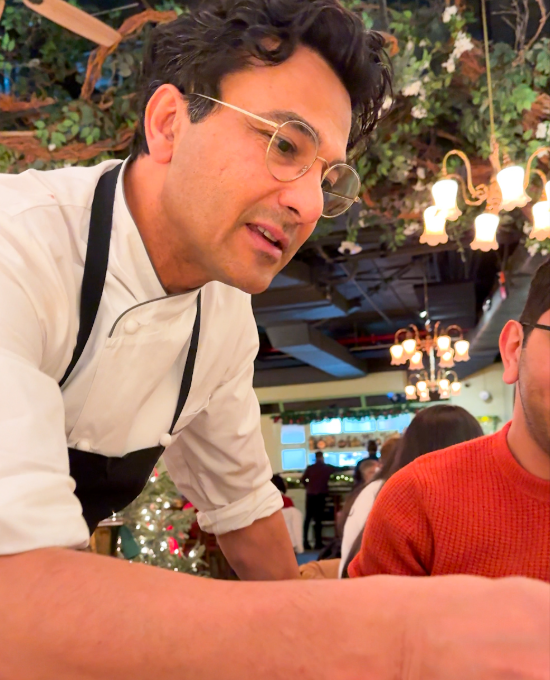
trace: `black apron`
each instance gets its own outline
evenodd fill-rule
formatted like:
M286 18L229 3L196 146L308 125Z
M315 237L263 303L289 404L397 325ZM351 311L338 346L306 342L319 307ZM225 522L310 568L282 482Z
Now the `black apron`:
M75 494L82 505L84 518L92 534L100 521L123 509L137 497L145 486L165 447L160 445L128 453L122 457L109 457L99 454L69 448L70 473L76 483ZM61 388L80 358L91 333L100 303L107 273L114 201L117 179L121 168L121 164L102 175L94 192L88 241L82 285L80 307L80 322L75 349L70 363L59 384ZM191 386L200 332L201 296L200 291L197 300L197 311L175 412L169 432L171 434L186 402Z

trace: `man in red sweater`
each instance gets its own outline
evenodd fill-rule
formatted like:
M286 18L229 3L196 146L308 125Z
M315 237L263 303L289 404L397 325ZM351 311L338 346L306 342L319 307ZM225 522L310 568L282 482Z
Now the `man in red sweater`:
M382 489L367 522L360 552L348 568L351 577L379 574L418 575L468 574L492 577L520 575L550 581L550 260L536 272L520 322L509 320L500 335L500 349L504 367L504 382L516 385L516 396L512 420L500 432L420 457L391 477Z

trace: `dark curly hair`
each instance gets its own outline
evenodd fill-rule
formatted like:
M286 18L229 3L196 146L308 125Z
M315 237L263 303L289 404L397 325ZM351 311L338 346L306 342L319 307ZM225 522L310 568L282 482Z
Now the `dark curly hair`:
M268 65L280 64L289 58L300 44L313 49L329 64L347 89L351 100L353 119L348 148L349 152L361 150L369 134L377 123L384 100L391 92L391 68L383 48L385 40L379 33L367 30L359 16L341 6L337 0L209 0L200 3L199 7L169 23L157 26L153 31L144 56L139 94L139 120L131 151L132 159L148 151L144 128L144 116L147 102L159 86L166 83L174 85L185 95L197 93L219 98L221 81L224 76L245 69L254 58ZM190 121L194 123L205 117L218 105L195 96L189 100Z

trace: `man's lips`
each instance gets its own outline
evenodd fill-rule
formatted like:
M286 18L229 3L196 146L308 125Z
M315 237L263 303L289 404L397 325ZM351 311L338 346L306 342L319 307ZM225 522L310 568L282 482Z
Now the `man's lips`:
M268 246L270 251L274 249L278 250L281 254L287 250L290 243L290 239L285 233L283 229L277 226L265 223L247 223L246 226L252 234L260 239L262 244L264 243Z

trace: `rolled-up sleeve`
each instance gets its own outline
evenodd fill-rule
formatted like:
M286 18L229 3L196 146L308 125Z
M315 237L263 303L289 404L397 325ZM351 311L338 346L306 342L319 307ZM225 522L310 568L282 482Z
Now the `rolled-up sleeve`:
M241 352L241 358L235 357L235 374L218 387L211 397L208 406L189 423L166 452L164 458L171 476L178 488L199 510L198 521L203 530L219 535L251 525L254 521L271 515L283 506L281 494L271 482L272 472L260 429L260 408L252 386L253 361L257 351L257 333L251 311L250 320L242 337L247 349Z
M52 275L39 244L30 242L26 252L14 247L10 240L0 240L0 530L0 555L13 554L45 547L81 547L88 543L89 533L83 518L80 504L74 493L74 482L70 476L68 456L64 427L64 408L61 393L56 381L43 370L44 362L52 358L44 355L48 329L44 317L51 316L58 327L67 325L67 318L60 310L65 300L56 288L59 284Z

